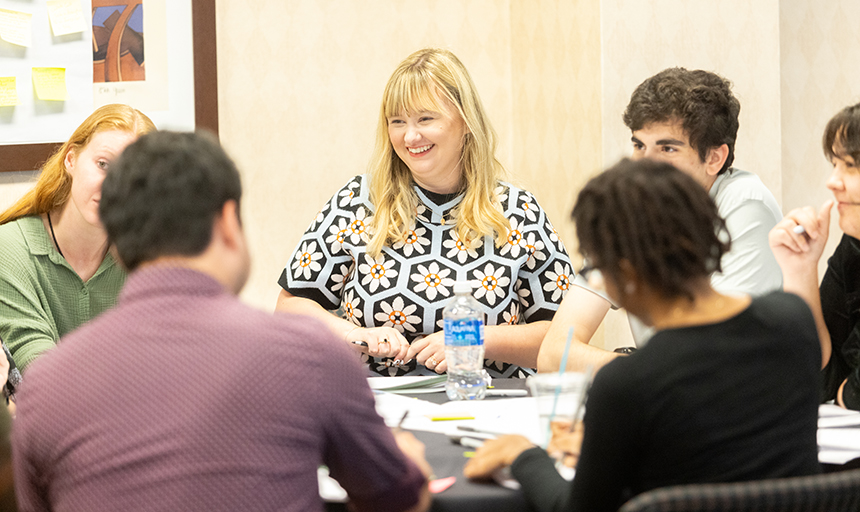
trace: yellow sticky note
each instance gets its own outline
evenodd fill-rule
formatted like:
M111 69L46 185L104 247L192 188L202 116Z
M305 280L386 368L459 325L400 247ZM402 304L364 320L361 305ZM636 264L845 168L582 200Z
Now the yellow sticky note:
M0 107L19 105L16 83L16 77L0 77Z
M80 0L49 0L47 3L48 11L54 36L60 36L84 31L86 27Z
M32 70L33 81L36 91L37 98L41 100L56 101L65 101L67 97L65 78L65 68L40 68L34 67Z
M28 47L32 45L32 14L4 9L0 9L0 38L10 43L21 46Z

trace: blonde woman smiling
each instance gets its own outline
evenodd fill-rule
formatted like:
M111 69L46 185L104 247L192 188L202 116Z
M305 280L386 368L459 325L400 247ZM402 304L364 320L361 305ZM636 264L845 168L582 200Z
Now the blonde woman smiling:
M372 372L383 375L444 373L447 369L441 325L442 311L452 297L454 281L469 281L486 315L486 367L492 376L524 376L534 368L540 343L573 275L564 247L532 194L501 180L504 170L495 155L497 140L468 72L456 56L447 50L424 49L411 54L399 65L385 87L378 125L375 150L367 174L354 177L329 200L303 236L278 281L282 288L275 310L306 314L323 320L346 343L353 342ZM327 310L340 310L340 316L330 315Z

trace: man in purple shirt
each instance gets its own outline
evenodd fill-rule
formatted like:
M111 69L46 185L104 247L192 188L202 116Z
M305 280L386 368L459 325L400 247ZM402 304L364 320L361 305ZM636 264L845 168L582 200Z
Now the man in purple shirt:
M121 261L132 271L116 307L73 333L29 369L26 385L20 390L13 439L16 486L21 510L92 511L141 510L282 510L311 511L324 509L318 493L317 470L323 463L346 490L356 510L425 510L429 503L423 446L408 434L395 438L374 409L374 399L353 353L313 319L263 313L243 305L235 296L247 280L250 260L239 216L241 186L238 171L212 136L162 132L141 137L112 165L102 187L99 215Z

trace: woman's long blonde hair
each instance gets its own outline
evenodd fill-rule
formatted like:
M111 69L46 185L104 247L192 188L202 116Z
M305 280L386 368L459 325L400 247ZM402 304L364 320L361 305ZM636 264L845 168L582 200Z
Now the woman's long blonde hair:
M461 161L462 165L461 189L465 196L457 208L455 229L459 238L464 241L478 237L495 235L497 246L505 243L510 225L498 207L495 190L505 171L495 156L497 136L486 115L475 87L465 67L452 52L442 49L429 48L417 51L405 59L396 69L386 85L381 106L375 148L369 167L370 183L370 199L376 209L372 224L372 234L366 250L373 258L381 252L383 246L403 239L415 219L419 200L413 188L413 180L409 168L395 153L388 134L388 117L428 110L446 111L440 100L447 100L459 113L468 129L464 139Z
M65 166L65 158L69 151L81 152L96 133L109 130L120 130L140 135L156 130L155 126L149 118L138 110L123 104L110 104L98 108L77 128L70 138L46 161L36 185L12 206L0 215L0 224L4 224L28 215L40 215L63 205L68 201L71 189L72 179Z

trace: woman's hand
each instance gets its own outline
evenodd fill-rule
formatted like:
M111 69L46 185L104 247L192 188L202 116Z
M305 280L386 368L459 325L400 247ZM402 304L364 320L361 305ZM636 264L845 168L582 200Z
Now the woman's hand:
M551 425L552 435L547 447L547 451L551 457L562 461L565 466L570 467L575 467L580 453L584 431L583 422L577 422L573 431L569 431L566 424L559 422L553 422Z
M481 447L476 450L474 457L469 460L464 468L463 472L466 477L472 479L485 479L490 478L494 471L511 465L520 454L535 446L526 438L519 435L510 435L486 441Z
M367 343L367 347L355 345L360 351L375 357L387 357L403 362L407 361L407 354L409 350L409 344L402 334L394 328L386 327L365 328L356 326L348 331L345 336L347 342L362 341Z
M791 211L769 232L769 244L779 265L785 274L794 275L801 275L813 270L817 272L817 265L823 251L828 238L830 221L830 211L833 205L833 201L828 199L817 213L813 207L799 208Z
M407 360L415 359L418 363L435 372L441 374L447 371L447 362L445 359L445 349L444 334L442 330L416 340L412 343L406 356Z

